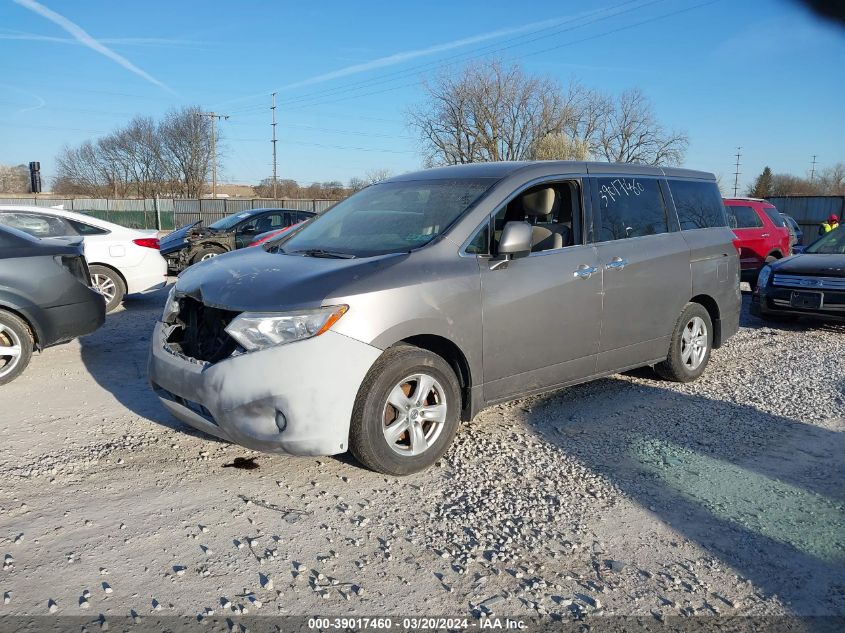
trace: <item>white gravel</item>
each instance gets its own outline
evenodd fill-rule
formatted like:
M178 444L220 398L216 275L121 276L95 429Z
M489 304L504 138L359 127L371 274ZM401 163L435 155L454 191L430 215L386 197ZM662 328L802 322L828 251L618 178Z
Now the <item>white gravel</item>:
M75 612L77 604L95 614L140 617L153 612L194 616L241 614L519 614L568 619L586 614L636 614L658 619L676 615L845 614L845 327L806 324L767 326L744 313L741 332L715 354L703 379L688 385L667 384L645 370L490 408L462 427L454 446L433 470L400 480L362 470L349 458L295 458L257 454L186 429L163 412L146 383L145 370L150 327L165 297L161 292L131 301L91 337L39 354L23 377L3 388L0 412L0 590L4 597L0 615ZM236 457L257 457L258 470L222 468Z

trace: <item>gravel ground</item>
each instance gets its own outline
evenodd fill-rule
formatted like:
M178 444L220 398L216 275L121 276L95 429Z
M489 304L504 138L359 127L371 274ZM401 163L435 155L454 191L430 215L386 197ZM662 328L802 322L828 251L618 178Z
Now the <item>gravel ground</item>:
M563 619L596 614L639 615L660 619L681 615L845 615L845 328L807 324L767 326L743 312L741 332L714 354L705 376L694 384L676 386L642 370L487 409L462 428L453 447L435 469L400 480L362 470L350 458L294 458L257 454L194 432L168 417L146 386L145 368L150 329L165 296L160 292L130 301L96 334L37 356L22 378L2 388L0 419L0 594L0 615L85 615L321 614L538 615ZM237 457L256 457L254 470L225 467Z

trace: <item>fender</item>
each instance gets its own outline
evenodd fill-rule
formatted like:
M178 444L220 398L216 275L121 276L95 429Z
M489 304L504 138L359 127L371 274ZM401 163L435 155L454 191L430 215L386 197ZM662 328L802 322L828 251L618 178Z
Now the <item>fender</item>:
M40 351L43 349L43 329L39 322L39 316L41 312L41 308L6 287L0 287L0 309L5 309L15 314L24 320L28 324L34 335L36 348Z

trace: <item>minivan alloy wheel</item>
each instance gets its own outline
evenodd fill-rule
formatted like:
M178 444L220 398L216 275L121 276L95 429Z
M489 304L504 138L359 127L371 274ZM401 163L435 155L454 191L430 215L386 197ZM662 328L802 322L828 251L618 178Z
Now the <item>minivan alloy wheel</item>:
M21 341L17 334L11 329L0 323L0 379L14 371L20 361L23 353L23 349Z
M686 325L682 337L681 358L685 366L691 370L695 370L700 366L706 355L708 346L708 339L707 326L701 317L695 316Z
M436 442L446 424L447 404L444 390L440 383L431 375L420 373L406 377L391 390L384 406L382 421L382 430L386 441L393 451L404 456L413 456L420 455Z
M200 261L204 261L208 260L217 256L217 252L207 252L201 256Z

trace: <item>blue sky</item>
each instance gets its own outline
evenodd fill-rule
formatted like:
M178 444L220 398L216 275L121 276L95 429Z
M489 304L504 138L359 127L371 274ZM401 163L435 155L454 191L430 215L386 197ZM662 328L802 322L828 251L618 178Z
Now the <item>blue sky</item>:
M421 98L421 81L442 66L491 53L504 61L518 61L528 71L613 92L639 86L652 101L662 123L688 132L691 141L685 165L721 174L723 185L733 185L735 146L743 146L741 183L749 182L768 163L774 170L805 174L815 153L820 166L845 161L845 82L845 30L818 20L789 0L601 0L596 2L513 0L403 2L362 0L358 2L164 1L125 2L48 0L0 0L0 165L40 160L46 180L52 177L57 150L107 132L138 114L159 116L172 107L194 103L231 116L219 126L223 142L221 181L255 183L271 174L269 92L278 90L279 177L305 182L348 179L382 167L397 173L421 167L419 148L404 120L407 109Z

